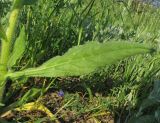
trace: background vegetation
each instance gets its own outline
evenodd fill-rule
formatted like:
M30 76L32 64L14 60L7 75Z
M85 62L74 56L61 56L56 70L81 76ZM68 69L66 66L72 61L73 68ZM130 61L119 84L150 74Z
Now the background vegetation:
M160 13L159 9L151 4L131 0L127 1L103 0L38 0L37 4L30 6L25 6L21 14L19 27L25 26L27 37L27 49L23 56L14 67L15 70L22 70L26 67L34 67L38 66L52 57L58 55L64 54L67 50L73 46L79 45L92 40L102 42L112 40L122 40L132 42L146 43L154 47L158 51L151 54L140 55L125 59L111 66L107 66L102 70L98 70L97 72L87 76L60 78L22 78L12 84L8 82L6 91L8 96L5 100L8 108L20 105L24 105L28 102L37 100L53 113L57 120L52 121L51 122L45 110L23 111L13 111L10 115L6 114L2 116L3 120L15 122L39 122L82 123L98 122L107 123L115 122L118 123L160 123L160 83L159 79L160 61L159 48L160 44ZM4 26L7 18L6 15L10 9L11 1L7 0L0 0L0 18ZM4 113L7 108L3 111Z

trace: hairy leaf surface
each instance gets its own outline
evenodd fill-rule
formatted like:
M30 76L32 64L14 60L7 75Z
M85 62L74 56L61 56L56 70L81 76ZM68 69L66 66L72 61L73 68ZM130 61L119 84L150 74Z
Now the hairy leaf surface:
M25 31L24 26L21 30L21 31L18 38L16 39L13 49L12 53L8 62L8 66L9 68L16 64L17 60L21 57L25 50Z
M84 45L76 46L72 48L66 53L62 56L58 56L51 59L40 66L41 67L27 69L23 71L18 72L9 74L9 76L13 77L25 75L26 76L30 76L49 77L76 76L88 74L96 70L97 68L112 64L119 60L120 60L126 57L142 53L150 52L150 48L141 44L125 42L113 41L111 42L101 43L95 42L91 42L87 43Z

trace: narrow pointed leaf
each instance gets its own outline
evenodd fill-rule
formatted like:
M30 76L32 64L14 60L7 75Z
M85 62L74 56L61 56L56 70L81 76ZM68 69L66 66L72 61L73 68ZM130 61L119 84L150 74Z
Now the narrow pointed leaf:
M25 50L25 30L24 26L21 30L19 37L16 39L13 49L12 53L8 62L8 68L9 68L15 65L18 59L21 58Z
M62 56L58 56L51 59L40 66L41 67L27 69L23 71L8 74L8 76L12 77L16 77L24 75L26 76L30 76L35 77L33 76L46 77L51 77L70 76L76 76L88 74L96 70L97 68L112 64L119 60L120 60L126 57L142 53L146 53L150 51L150 48L141 44L125 42L119 42L111 41L113 42L101 43L95 42L91 42L87 43L84 45L77 46L72 48L66 53Z
M26 103L27 102L32 100L40 95L41 91L42 90L37 88L33 88L31 89L27 92L25 94L20 100L19 102L22 104Z

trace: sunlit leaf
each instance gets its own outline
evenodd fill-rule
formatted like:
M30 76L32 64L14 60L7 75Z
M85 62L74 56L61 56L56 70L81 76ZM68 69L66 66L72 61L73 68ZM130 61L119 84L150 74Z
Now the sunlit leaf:
M0 107L6 106L5 105L5 104L0 103Z
M23 54L25 50L25 39L26 41L25 36L25 30L24 26L21 30L19 37L16 39L13 49L12 53L8 62L8 66L9 68L16 64L17 60L22 57Z
M95 42L91 42L87 43L84 45L77 46L72 48L66 53L62 56L58 56L51 59L40 66L41 67L27 69L23 71L8 74L8 76L12 77L25 76L29 76L34 77L32 76L47 77L74 76L85 75L90 73L96 70L97 68L112 64L119 60L120 60L129 56L130 56L142 53L146 53L150 51L150 48L141 44L125 42L113 41L111 42L101 43Z

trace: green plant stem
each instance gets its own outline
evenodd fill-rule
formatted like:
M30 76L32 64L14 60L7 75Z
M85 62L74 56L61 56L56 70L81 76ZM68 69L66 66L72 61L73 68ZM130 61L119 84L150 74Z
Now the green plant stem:
M1 82L0 80L1 87L0 85L0 103L4 102L3 101L3 97L5 88L5 75L7 72L7 64L11 51L11 46L13 39L15 35L15 31L17 26L16 26L18 21L18 17L20 12L20 8L21 10L23 0L15 0L13 4L13 8L11 12L9 20L9 24L6 32L7 39L2 41L1 54L0 65L1 63L0 72L0 76L1 74L0 78Z
M4 104L3 103L3 97L5 89L5 84L1 84L3 85L0 85L0 103ZM1 83L4 82L3 80Z

